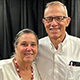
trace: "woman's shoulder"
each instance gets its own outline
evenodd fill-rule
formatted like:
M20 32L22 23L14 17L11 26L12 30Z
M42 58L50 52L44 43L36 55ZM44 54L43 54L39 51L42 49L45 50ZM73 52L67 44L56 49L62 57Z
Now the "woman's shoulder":
M10 63L11 63L13 59L12 58L10 59L6 59L0 60L0 68L1 66L5 66Z

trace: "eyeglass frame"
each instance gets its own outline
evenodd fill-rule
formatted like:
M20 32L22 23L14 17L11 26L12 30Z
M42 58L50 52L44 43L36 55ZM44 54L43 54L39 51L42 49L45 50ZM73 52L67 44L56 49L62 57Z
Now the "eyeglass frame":
M56 22L60 22L66 18L69 18L65 16L57 16L55 17L49 17L43 18L45 21L45 22L50 23L53 21L54 18ZM52 20L50 22L46 21L46 19L47 18L51 18ZM64 17L59 21L55 19L59 17Z

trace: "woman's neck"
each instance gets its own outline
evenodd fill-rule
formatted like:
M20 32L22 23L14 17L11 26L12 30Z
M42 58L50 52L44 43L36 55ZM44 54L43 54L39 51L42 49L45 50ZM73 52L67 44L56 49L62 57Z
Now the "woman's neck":
M25 62L22 60L20 60L16 58L17 63L20 69L25 70L31 70L31 68L32 62ZM15 60L14 59L14 61L15 61Z
M14 58L13 61L17 72L21 80L33 80L34 79L33 70L33 66L29 64L30 65L25 66L27 65L24 66L24 63L21 64L20 60L17 64L17 60L18 59ZM22 64L23 64L23 65L22 66Z

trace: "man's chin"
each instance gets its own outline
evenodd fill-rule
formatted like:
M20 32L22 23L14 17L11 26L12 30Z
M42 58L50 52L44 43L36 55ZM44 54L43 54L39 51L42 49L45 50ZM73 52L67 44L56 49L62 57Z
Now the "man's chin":
M57 35L53 35L55 36L50 36L50 38L55 40L59 38Z

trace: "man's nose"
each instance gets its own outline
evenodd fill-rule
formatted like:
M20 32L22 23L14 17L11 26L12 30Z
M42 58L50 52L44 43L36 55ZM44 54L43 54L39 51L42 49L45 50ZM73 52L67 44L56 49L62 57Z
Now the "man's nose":
M58 25L57 21L54 19L53 19L51 23L51 25Z

